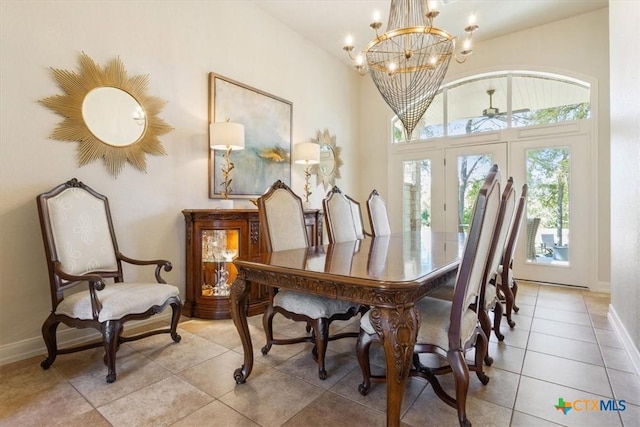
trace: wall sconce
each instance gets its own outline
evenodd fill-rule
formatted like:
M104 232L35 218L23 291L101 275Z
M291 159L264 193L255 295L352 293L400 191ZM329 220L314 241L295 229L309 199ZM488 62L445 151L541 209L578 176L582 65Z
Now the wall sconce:
M304 143L299 143L294 146L294 162L297 164L305 164L305 184L304 188L305 200L305 207L308 207L309 201L309 195L312 194L310 190L310 165L320 163L320 145L312 142L302 142Z
M231 172L234 168L234 164L230 160L230 154L232 150L240 150L244 149L245 142L244 135L244 125L228 121L224 122L210 123L209 130L210 148L216 150L225 150L224 158L224 162L221 169L222 173L224 191L222 193L224 199L228 199L229 194L232 192L231 185L232 180L231 176ZM224 207L233 208L233 202L229 203L223 203Z

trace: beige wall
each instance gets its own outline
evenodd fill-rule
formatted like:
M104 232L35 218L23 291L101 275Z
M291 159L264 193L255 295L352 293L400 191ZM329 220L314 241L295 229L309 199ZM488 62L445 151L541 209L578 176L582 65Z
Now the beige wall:
M293 143L301 142L315 136L316 131L328 128L337 138L345 163L339 183L349 194L355 191L357 164L353 141L358 140L358 78L350 69L295 34L247 2L197 1L128 2L32 1L1 1L1 35L0 220L0 363L43 350L40 328L50 309L47 273L34 196L74 176L109 196L122 252L135 258L167 258L175 267L165 278L184 290L184 223L181 210L187 208L212 208L219 202L208 199L207 178L208 73L213 71L293 102ZM41 98L62 93L49 73L49 67L78 71L79 53L84 51L101 65L119 55L130 75L149 74L149 94L169 101L160 116L176 129L160 139L169 155L160 157L149 156L146 175L127 165L116 180L110 176L101 161L79 168L76 161L76 143L56 141L46 138L61 118L36 102ZM293 166L293 189L301 194L304 181L302 167ZM312 196L313 206L321 207L322 187L317 187Z
M612 272L611 277L611 313L619 326L618 331L626 344L632 344L635 349L627 345L638 371L640 371L640 271L640 119L640 40L637 35L640 24L640 2L610 1L610 8L610 66L612 78L611 85L611 237L612 244L611 255Z
M293 142L301 142L315 135L316 130L327 127L337 138L345 161L339 186L362 201L373 187L387 193L387 138L391 113L368 77L359 77L353 70L316 48L246 2L145 2L141 1L117 2L40 1L1 1L1 27L0 56L0 294L0 363L43 349L39 329L50 308L45 263L34 198L39 193L74 175L110 197L121 248L132 257L156 256L171 259L175 268L166 278L184 288L184 227L180 209L215 207L217 202L207 198L207 73L213 71L293 102ZM102 64L119 55L130 74L150 74L149 93L169 101L160 116L176 129L160 139L169 155L164 157L147 156L147 175L128 167L114 180L100 162L79 168L76 161L76 144L50 140L46 136L61 119L36 101L61 92L49 74L48 67L76 70L81 50ZM598 280L609 283L609 114L608 21L607 8L592 13L477 44L476 53L464 66L452 65L448 80L479 72L507 68L531 68L587 77L598 82L597 164L598 184ZM638 240L634 250L612 257L626 266L612 279L613 303L638 346ZM618 156L629 162L638 160L638 133L613 123L612 134L628 152ZM625 212L637 212L640 197L629 200L626 195L612 204L612 213L623 204ZM621 64L631 57L637 63L627 71L638 70L638 57L625 48L616 53ZM293 188L302 193L302 170L293 166ZM319 208L323 190L318 186L312 195L313 205ZM626 82L617 85L619 95L629 94ZM613 114L617 117L633 109L619 107ZM634 216L613 223L636 224ZM615 20L628 18L619 6ZM630 43L622 30L615 31L620 39ZM625 298L631 291L636 300ZM628 252L636 256L628 263ZM627 226L620 232L628 237Z
M592 108L598 119L596 125L597 131L594 173L597 177L597 251L599 288L608 289L610 279L610 261L609 162L609 121L608 12L606 8L593 12L475 44L473 56L463 64L452 63L444 83L479 73L508 69L545 71L568 75L595 83L597 103ZM363 159L367 156L367 161L363 163L359 197L366 197L372 187L378 188L383 195L388 193L387 171L389 154L388 143L390 132L389 123L393 113L381 98L371 80L368 78L362 82L360 121L360 152Z

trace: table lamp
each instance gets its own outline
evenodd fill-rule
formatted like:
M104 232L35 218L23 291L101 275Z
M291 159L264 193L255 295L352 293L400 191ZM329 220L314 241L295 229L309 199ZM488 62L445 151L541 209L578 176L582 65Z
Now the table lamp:
M308 207L309 201L309 195L311 194L310 187L310 165L320 163L320 145L313 142L302 142L304 143L299 143L294 146L294 162L297 164L305 164L305 184L304 188L305 200L305 207Z
M244 136L244 125L228 121L211 123L209 129L210 148L214 150L225 150L224 158L224 162L221 169L222 173L223 183L220 185L224 187L222 194L225 200L220 203L225 208L233 208L233 201L227 200L229 195L232 191L231 186L232 179L231 172L234 168L234 164L230 160L230 154L232 150L243 150L245 145Z

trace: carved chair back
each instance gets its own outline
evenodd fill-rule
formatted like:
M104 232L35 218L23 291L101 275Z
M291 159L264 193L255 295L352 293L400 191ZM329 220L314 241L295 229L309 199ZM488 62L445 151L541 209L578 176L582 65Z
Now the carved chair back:
M515 250L520 232L526 207L527 194L528 190L528 185L524 183L522 190L514 216L502 260L503 268L510 268L514 255Z
M474 206L470 225L460 265L458 270L451 309L449 333L449 350L460 349L468 342L474 332L477 321L477 315L469 317L470 306L477 304L488 266L489 256L500 205L500 173L496 164L491 169L477 196Z
M493 238L489 252L489 265L482 282L486 285L497 275L499 266L503 256L509 230L510 230L516 203L516 198L515 189L513 186L513 178L510 177L502 194ZM481 289L481 307L485 307L485 292L484 294L485 285ZM486 303L492 303L492 301L486 301Z
M322 200L328 236L330 243L336 243L340 242L353 241L358 238L354 216L352 209L352 203L342 192L336 185L328 193L326 197Z
M98 193L75 178L38 196L37 201L50 280L53 309L63 300L63 291L76 285L78 281L64 280L56 270L71 276L79 276L89 273L99 273L101 277L112 278L117 282L123 281L122 265L117 256L118 249L107 197Z
M364 230L364 223L362 217L362 212L361 208L360 203L345 194L345 197L350 201L351 205L351 211L356 231L356 235L357 239L364 239L366 235L371 235Z
M278 251L308 247L309 243L305 223L302 200L282 181L278 180L257 200L259 211L260 221L263 231L266 251Z
M376 189L374 189L370 194L367 203L368 212L371 228L371 232L373 236L383 236L391 234L391 231L386 204Z

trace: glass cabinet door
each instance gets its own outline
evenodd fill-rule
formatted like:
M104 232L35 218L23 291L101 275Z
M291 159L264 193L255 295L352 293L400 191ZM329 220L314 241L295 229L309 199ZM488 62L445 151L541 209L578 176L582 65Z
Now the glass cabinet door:
M201 255L202 272L201 279L201 296L206 297L226 297L229 295L230 287L237 275L237 270L232 261L238 256L240 250L239 243L240 229L213 229L211 230L201 230L201 236L202 248Z

